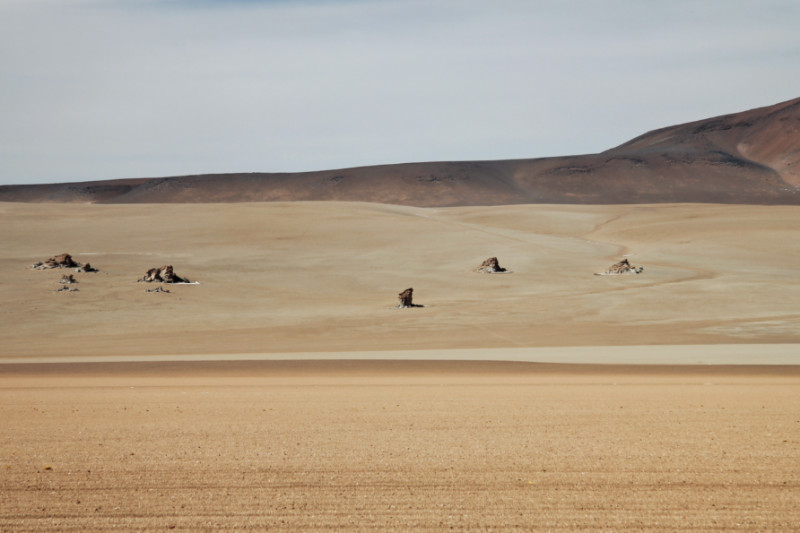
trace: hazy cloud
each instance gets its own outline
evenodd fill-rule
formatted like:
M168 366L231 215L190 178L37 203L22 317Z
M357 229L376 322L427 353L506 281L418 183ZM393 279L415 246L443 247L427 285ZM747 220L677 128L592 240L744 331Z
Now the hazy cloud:
M295 171L409 161L522 158L602 151L653 128L769 104L799 96L800 40L794 27L800 8L790 1L754 2L741 1L648 3L622 0L557 2L441 0L374 1L0 0L0 183L14 183L242 171Z

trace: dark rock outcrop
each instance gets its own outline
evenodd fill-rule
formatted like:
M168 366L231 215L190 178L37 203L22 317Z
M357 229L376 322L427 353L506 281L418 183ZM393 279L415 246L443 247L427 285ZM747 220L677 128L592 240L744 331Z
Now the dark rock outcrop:
M138 280L140 282L152 282L175 283L190 283L189 278L183 278L174 273L173 265L166 265L161 267L148 269L144 277Z
M62 254L52 257L43 262L38 262L32 265L33 269L41 270L59 268L75 268L80 266L80 264L74 261L71 255L63 252Z
M477 268L478 272L491 273L506 272L506 268L500 267L497 257L492 257L486 260Z
M407 308L424 307L421 305L413 303L413 288L409 288L398 294L400 302L397 308Z
M634 266L630 264L627 258L626 258L621 261L611 266L606 272L602 273L598 273L595 275L610 275L633 274L638 274L643 271L644 267L640 266Z
M52 257L42 262L37 262L33 264L31 268L38 270L43 270L59 268L75 268L77 272L98 272L98 270L87 263L85 265L75 261L71 255L63 252L62 254Z

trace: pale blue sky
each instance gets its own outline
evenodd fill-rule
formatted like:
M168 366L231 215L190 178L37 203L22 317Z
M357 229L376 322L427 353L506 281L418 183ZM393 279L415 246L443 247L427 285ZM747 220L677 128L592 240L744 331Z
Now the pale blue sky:
M484 0L268 1L246 0L0 0L0 184L159 176L199 173L300 171L414 161L525 158L599 152L655 128L771 104L800 96L800 4L794 0L643 1L639 0Z

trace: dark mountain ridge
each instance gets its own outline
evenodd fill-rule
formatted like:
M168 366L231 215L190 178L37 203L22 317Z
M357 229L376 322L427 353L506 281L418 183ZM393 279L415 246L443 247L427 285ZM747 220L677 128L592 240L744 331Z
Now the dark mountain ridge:
M422 207L538 203L602 204L690 202L800 205L800 97L780 104L654 130L599 154L516 160L411 163L309 172L215 174L51 184L0 186L0 201L27 202L166 203L255 202L264 201L358 201L418 206Z

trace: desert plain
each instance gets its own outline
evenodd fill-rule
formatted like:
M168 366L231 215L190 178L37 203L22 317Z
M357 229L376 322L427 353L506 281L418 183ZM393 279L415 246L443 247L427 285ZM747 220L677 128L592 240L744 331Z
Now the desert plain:
M124 205L0 203L2 321L0 325L0 531L199 530L293 530L792 531L800 525L800 207L708 204L553 205L429 208L342 202ZM63 270L31 270L32 263L65 252L100 271L75 274L77 292L56 292ZM169 293L148 293L138 279L150 268L168 264L198 285L164 285ZM594 276L625 256L645 269L640 275ZM474 268L493 255L508 273L480 275ZM410 287L420 308L396 309L398 292Z

